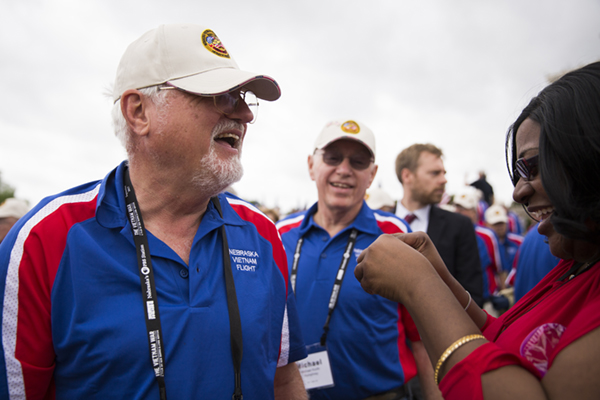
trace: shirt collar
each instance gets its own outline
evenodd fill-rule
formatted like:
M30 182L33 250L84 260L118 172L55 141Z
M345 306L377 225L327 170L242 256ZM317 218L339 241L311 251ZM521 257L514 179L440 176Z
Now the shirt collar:
M377 223L372 210L367 206L364 199L361 208L357 216L351 224L340 232L340 233L350 229L355 228L360 232L374 234L379 234ZM323 230L324 229L314 222L314 215L318 209L318 203L314 203L306 213L304 219L299 228L299 232L300 236L304 236L312 228Z
M410 226L413 231L417 230L421 230L426 231L428 225L430 210L433 205L429 204L419 209L412 211L412 215L413 214L417 217ZM403 219L411 212L407 210L399 200L396 208L396 215ZM419 227L421 229L415 229Z

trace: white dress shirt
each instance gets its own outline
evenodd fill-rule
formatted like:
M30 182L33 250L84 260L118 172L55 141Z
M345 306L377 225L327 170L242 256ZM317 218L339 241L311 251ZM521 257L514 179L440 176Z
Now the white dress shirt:
M410 225L412 231L420 231L427 232L427 230L429 219L429 215L430 209L432 206L431 204L419 209L415 210L412 212L416 217ZM400 200L398 200L396 208L396 215L403 219L409 214L412 214L402 204Z

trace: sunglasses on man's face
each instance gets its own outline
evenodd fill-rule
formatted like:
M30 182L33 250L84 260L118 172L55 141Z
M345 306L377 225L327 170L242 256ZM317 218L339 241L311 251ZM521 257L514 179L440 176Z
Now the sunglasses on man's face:
M516 161L516 170L518 174L515 178L521 177L527 181L531 181L537 174L538 170L539 154L528 158L521 158ZM519 179L515 179L516 182Z
M364 170L368 168L371 164L373 162L373 158L369 155L365 154L353 155L349 157L346 157L342 154L336 151L320 150L316 151L322 155L322 159L324 163L330 166L337 166L341 164L345 158L348 158L350 163L351 167L356 170Z

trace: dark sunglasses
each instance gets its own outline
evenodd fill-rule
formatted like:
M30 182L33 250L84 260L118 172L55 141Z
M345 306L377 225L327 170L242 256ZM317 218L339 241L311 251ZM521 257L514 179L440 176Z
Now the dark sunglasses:
M354 155L350 157L345 157L340 153L332 151L320 150L316 151L321 154L324 163L330 166L337 166L341 164L345 158L348 158L350 163L351 167L356 170L365 170L370 166L373 161L373 157L366 155Z
M537 169L539 161L539 155L536 155L529 158L521 158L516 161L516 170L519 176L527 181L531 181L537 173ZM515 178L519 178L516 175Z

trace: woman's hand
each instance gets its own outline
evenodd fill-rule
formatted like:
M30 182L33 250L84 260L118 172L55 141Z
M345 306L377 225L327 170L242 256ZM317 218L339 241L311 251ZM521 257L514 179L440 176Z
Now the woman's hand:
M448 277L451 275L433 243L427 234L423 232L415 232L411 233L404 233L394 234L394 236L419 252L428 259L435 269L440 277L446 282Z
M406 298L410 295L411 289L415 287L426 278L437 275L427 258L412 246L423 249L427 254L432 253L427 243L420 235L414 238L406 237L413 234L405 235L382 235L358 256L358 264L355 270L355 275L367 293L380 295L394 301L403 303ZM437 251L433 248L434 253L439 258Z
M470 296L456 279L452 275L448 270L432 241L426 233L422 232L416 232L404 234L396 234L393 236L419 252L428 260L442 280L454 295L458 302L463 308L468 307L468 313L471 318L478 328L483 327L487 319L487 315L472 301Z

